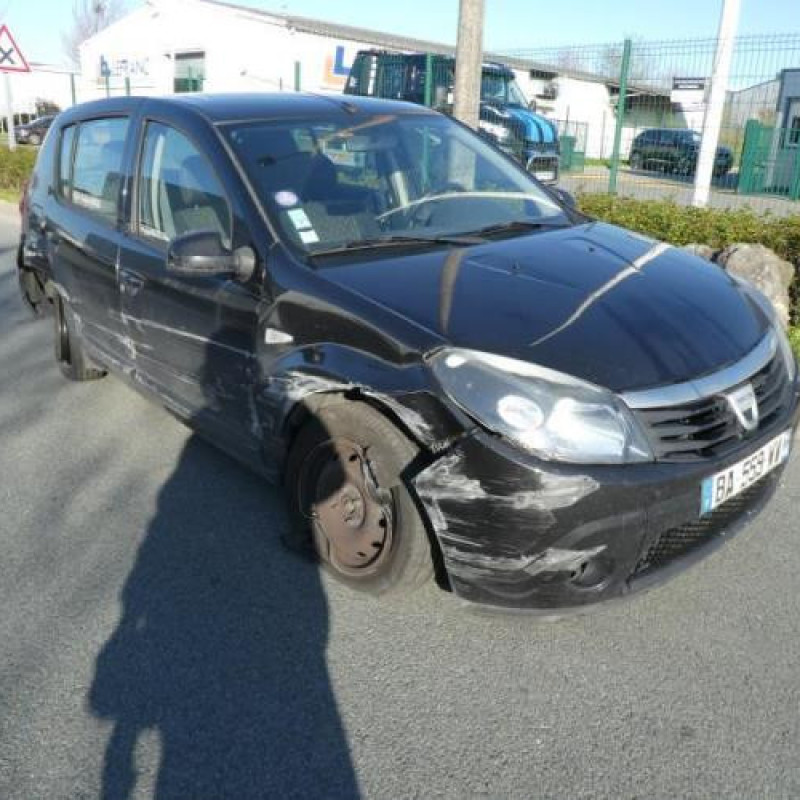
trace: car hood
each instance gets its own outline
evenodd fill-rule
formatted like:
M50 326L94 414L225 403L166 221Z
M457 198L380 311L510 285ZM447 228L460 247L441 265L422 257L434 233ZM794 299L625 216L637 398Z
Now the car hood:
M409 254L382 253L379 258L323 267L322 272L330 281L376 303L376 313L393 313L432 332L432 342L444 340L458 346L504 355L543 365L618 391L631 390L689 380L737 361L756 345L770 323L763 313L722 269L682 250L604 223L593 223L469 247Z

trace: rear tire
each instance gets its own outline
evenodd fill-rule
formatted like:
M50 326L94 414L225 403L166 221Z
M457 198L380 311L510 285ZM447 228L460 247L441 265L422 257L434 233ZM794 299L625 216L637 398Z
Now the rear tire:
M639 171L643 169L644 163L642 156L640 153L637 152L631 155L629 164L631 169L635 171Z
M434 569L430 542L418 509L400 475L419 453L418 448L385 417L367 404L330 395L298 433L288 459L286 477L293 528L291 546L313 552L327 571L340 581L355 589L376 595L407 593L419 587L433 576Z
M40 135L36 133L32 133L29 138L28 143L33 146L39 146L42 140Z
M99 379L105 376L106 372L92 365L85 353L78 329L75 317L68 304L63 301L60 296L56 296L53 303L55 358L64 377L72 381L80 382Z

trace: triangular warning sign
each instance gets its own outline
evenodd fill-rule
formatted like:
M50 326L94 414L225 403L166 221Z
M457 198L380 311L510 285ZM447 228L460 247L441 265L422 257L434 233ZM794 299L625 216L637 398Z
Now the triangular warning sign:
M0 28L0 71L9 72L30 72L30 68L7 26L3 24Z

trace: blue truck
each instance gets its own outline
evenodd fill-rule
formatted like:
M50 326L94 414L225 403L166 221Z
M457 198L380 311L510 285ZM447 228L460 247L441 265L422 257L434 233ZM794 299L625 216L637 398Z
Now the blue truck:
M539 180L546 183L554 183L558 180L559 157L559 140L555 124L535 111L535 104L527 101L509 67L500 63L486 62L482 68L479 133L520 162ZM361 50L355 57L344 90L347 94L403 100L430 106L446 113L452 113L455 61L454 57L421 53L404 54L379 50Z

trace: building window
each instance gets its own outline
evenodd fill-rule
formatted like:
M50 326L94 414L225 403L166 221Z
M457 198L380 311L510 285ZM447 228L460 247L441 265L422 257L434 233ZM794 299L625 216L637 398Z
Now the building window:
M788 139L788 145L795 147L800 146L800 114L793 116L790 123Z
M188 52L175 54L174 93L198 92L202 91L205 77L205 52Z

